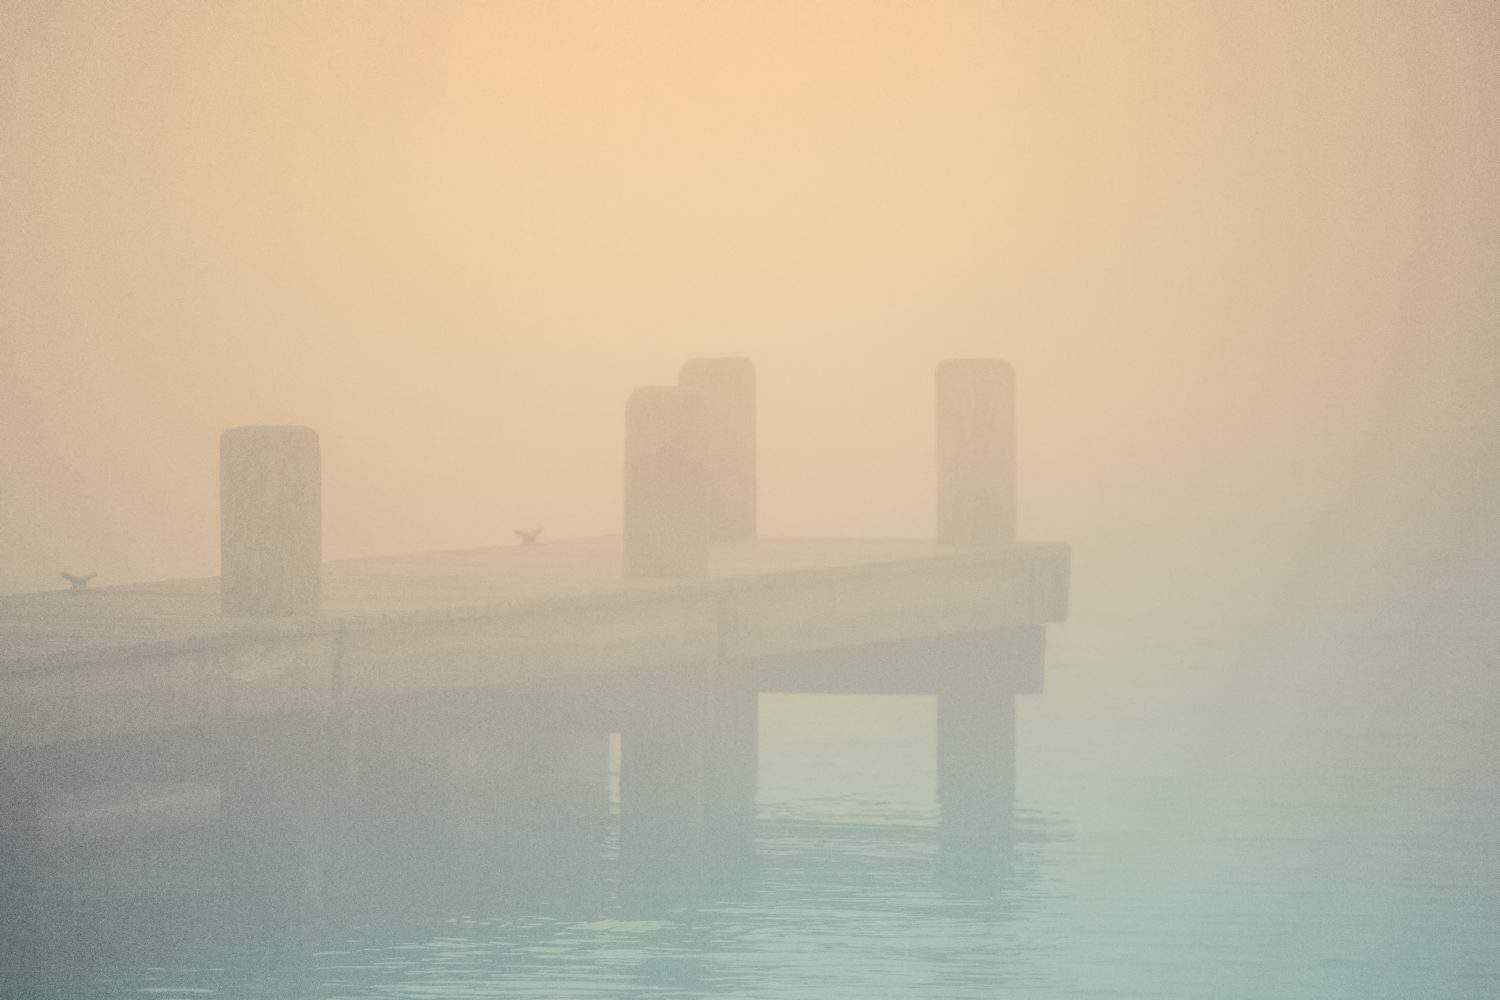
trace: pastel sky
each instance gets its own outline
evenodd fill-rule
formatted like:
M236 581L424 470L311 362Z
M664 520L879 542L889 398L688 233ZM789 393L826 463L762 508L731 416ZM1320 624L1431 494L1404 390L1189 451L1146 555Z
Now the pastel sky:
M1016 363L1022 392L1023 534L1076 543L1079 607L1165 605L1190 588L1253 606L1482 574L1500 552L1500 17L1492 4L955 3L70 4L12 0L0 8L0 592L52 587L58 570L98 571L101 583L217 573L217 434L243 423L308 423L322 434L328 556L508 543L512 527L541 520L557 535L618 530L622 403L631 386L670 380L688 355L753 355L761 380L762 529L768 533L923 535L932 529L931 366L948 355L998 355Z

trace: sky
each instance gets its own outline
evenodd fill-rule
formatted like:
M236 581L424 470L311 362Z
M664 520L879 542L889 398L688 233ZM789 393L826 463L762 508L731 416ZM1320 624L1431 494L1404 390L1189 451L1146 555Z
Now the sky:
M932 367L945 356L1003 356L1018 368L1023 535L1074 543L1075 613L1265 612L1322 602L1403 600L1495 578L1500 555L1500 10L1490 4L923 3L79 4L9 0L0 5L0 593L53 588L63 568L112 583L217 573L217 437L226 426L306 423L323 441L325 555L333 557L511 543L511 528L542 522L553 537L618 531L623 402L633 386L670 381L692 355L749 354L759 367L762 533L921 536L932 532Z

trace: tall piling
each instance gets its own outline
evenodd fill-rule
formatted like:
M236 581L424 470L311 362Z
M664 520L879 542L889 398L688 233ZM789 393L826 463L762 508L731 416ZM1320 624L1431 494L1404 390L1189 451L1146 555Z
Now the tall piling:
M735 541L755 538L757 531L756 372L752 361L745 357L703 357L685 361L679 373L679 385L702 392L702 442L705 477L707 530L710 541Z
M993 874L995 854L1007 845L1011 830L1016 778L1015 698L1018 692L1041 689L1042 632L1040 628L1005 629L991 638L980 660L951 665L937 692L937 777L941 817L940 858L952 872ZM995 359L972 358L943 360L935 371L936 533L939 542L963 545L1003 545L1015 542L1017 531L1017 443L1015 374L1009 363Z
M704 395L694 389L652 386L635 389L626 406L624 480L624 573L630 577L670 577L701 576L707 573L708 551L707 494L703 453Z
M313 429L296 426L248 426L224 430L220 442L221 585L223 614L240 617L269 617L315 614L320 606L321 530L321 481L319 439Z
M1015 541L1017 514L1017 448L1015 375L1009 363L993 359L949 359L938 364L935 375L936 403L937 538L940 542L967 545L1005 544Z

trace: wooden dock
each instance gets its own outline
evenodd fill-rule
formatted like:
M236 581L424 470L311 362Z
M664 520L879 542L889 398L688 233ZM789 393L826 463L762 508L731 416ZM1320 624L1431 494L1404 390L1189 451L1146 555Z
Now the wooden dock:
M1066 617L1071 562L1067 545L1015 541L1014 377L1002 362L947 362L937 371L937 524L933 540L763 539L755 531L754 369L743 359L699 359L684 366L681 385L637 390L626 410L623 536L323 562L318 437L306 428L244 428L226 432L221 449L222 576L0 598L0 845L14 914L43 888L27 877L48 789L81 782L188 780L217 786L223 804L227 882L239 895L315 902L349 873L351 856L394 855L433 838L434 788L442 788L460 735L469 755L492 760L500 812L533 767L567 791L567 816L597 818L606 734L621 734L621 860L652 884L753 849L757 695L765 691L926 693L938 697L938 777L946 830L972 841L1007 816L1014 777L1014 696L1042 690L1045 626Z

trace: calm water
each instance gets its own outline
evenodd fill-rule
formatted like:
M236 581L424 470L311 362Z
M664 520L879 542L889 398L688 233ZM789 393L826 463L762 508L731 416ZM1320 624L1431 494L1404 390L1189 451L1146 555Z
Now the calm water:
M1075 626L1056 635L1046 694L1021 701L1019 809L1006 847L987 868L954 881L939 876L932 762L933 704L921 698L763 697L758 875L736 899L637 920L606 901L594 913L498 917L463 913L394 935L338 929L305 961L125 963L9 984L10 995L198 997L753 997L757 998L986 997L1497 997L1500 982L1500 632L1483 627L1249 630L1187 637L1083 631Z

